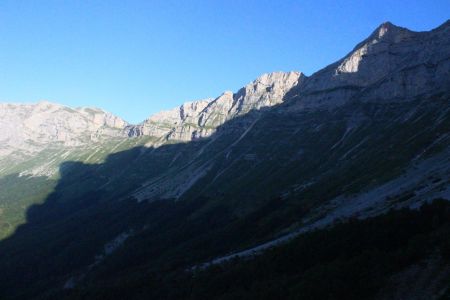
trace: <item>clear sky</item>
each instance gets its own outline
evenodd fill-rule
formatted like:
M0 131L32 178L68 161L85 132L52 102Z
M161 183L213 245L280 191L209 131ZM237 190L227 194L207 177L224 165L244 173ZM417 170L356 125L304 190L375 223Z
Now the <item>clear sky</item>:
M188 1L155 0L129 1L120 0L34 1L0 0L0 102L35 102L43 99L72 106L96 106L112 112L133 123L141 121L152 113L179 105L185 101L217 96L226 90L234 91L265 72L298 70L308 75L342 57L384 21L390 21L397 25L420 31L432 29L450 18L450 0L401 1L369 0L348 1L296 0Z

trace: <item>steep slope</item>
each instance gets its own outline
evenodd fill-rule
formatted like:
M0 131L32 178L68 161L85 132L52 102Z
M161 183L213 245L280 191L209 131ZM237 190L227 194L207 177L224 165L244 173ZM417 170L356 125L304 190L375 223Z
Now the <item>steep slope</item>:
M418 97L446 92L450 83L448 75L449 65L449 26L448 22L429 32L415 32L399 27L388 22L381 25L365 40L356 46L347 56L312 75L305 83L292 91L297 97L293 109L318 108L331 108L348 103L353 98L363 102L374 102L378 103L414 100Z
M282 103L284 97L286 93L301 82L306 78L302 73L296 72L273 72L275 73L264 74L238 91L234 94L228 91L215 99L208 99L185 103L179 107L168 111L161 112L152 116L139 125L130 127L129 132L129 136L139 136L146 135L158 137L162 137L167 140L189 141L200 138L211 136L219 126L232 119L245 114L251 111L273 106Z
M448 281L450 274L450 250L448 240L450 232L450 203L446 201L436 201L417 210L406 210L393 211L373 218L336 223L334 227L315 231L301 236L286 245L270 249L253 259L238 259L203 270L182 273L177 276L162 274L150 278L147 282L137 283L132 290L120 284L110 289L93 288L85 292L84 296L107 298L125 294L132 298L137 298L136 294L145 294L152 298L179 299L341 299L358 299L438 299L445 291L450 292Z
M26 210L31 204L43 202L51 192L60 176L60 165L65 161L101 162L109 154L115 151L115 147L120 143L124 144L126 122L118 117L99 109L93 108L71 108L45 101L34 104L0 104L0 239L14 232L17 226L26 221ZM30 181L25 178L36 178Z
M44 101L34 104L0 104L0 111L1 115L0 124L1 131L0 140L2 147L1 157L14 151L19 151L27 153L32 153L38 151L50 143L58 142L65 146L78 146L90 142L95 141L103 137L110 137L121 136L120 131L125 127L126 122L119 118L99 109L85 108L72 109L64 106Z
M28 197L26 186L43 187L52 178L50 193L22 204L27 209L26 222L0 244L0 269L0 296L26 299L38 295L45 299L58 294L64 288L80 292L126 285L130 289L144 282L155 283L151 288L156 292L162 289L152 280L164 271L176 277L190 267L275 240L286 234L298 234L313 228L321 228L343 218L374 216L392 208L413 207L436 197L449 199L450 165L449 161L450 137L450 21L433 31L417 33L387 23L382 25L343 59L308 77L294 72L265 75L235 94L227 93L215 99L186 104L170 112L159 114L136 126L126 126L118 133L128 136L104 140L89 152L77 152L77 158L59 164L59 177L22 175L12 172L0 181L14 197L4 197L0 204L13 203L24 194Z
M87 148L95 148L94 144L127 136L122 132L128 123L118 117L97 108L72 108L44 101L34 104L0 104L0 161L9 162L1 164L0 174L9 174L16 171L38 175L48 175L44 172L40 172L35 168L48 169L50 174L58 170L51 170L43 166L51 161L48 156L41 161L34 164L35 172L24 166L17 167L17 165L28 160L37 160L41 154L45 155L54 152L62 156L68 156L67 149ZM59 163L63 161L55 156Z
M215 198L225 193L243 203L243 198L276 197L295 194L306 186L310 189L322 185L321 181L330 179L325 176L332 170L335 174L341 166L348 170L356 161L359 152L361 161L369 162L392 149L398 150L391 155L395 163L386 169L381 161L366 172L366 181L350 191L355 192L373 180L380 181L387 179L392 170L399 172L413 158L429 147L446 147L448 143L448 95L450 83L450 43L448 22L432 32L415 33L388 23L382 25L366 40L360 44L345 58L307 78L288 93L283 104L264 114L255 112L226 124L199 153L214 153L214 158L200 155L196 162L173 172L170 176L156 178L135 195L139 199L160 196L166 198L179 197L192 188L193 194L204 193ZM337 190L323 197L328 198L337 196L344 190ZM346 186L357 185L345 176ZM417 128L422 128L422 132L417 133ZM424 140L418 143L420 135Z
M3 182L0 197L0 238L10 235L20 223L25 222L27 207L35 203L41 203L53 190L63 171L68 172L72 162L100 164L111 154L141 146L145 146L140 152L136 168L131 162L123 171L99 175L101 183L79 181L77 189L90 192L92 188L105 185L105 189L115 185L114 197L121 191L124 195L133 191L140 183L148 181L154 175L163 175L169 165L145 161L146 157L145 152L155 147L209 136L223 123L236 117L244 115L250 111L268 107L282 102L284 94L304 76L297 72L264 74L234 95L230 91L215 99L187 103L170 111L157 114L137 126L128 124L121 119L99 109L91 108L72 108L43 101L36 104L1 104L0 137L0 178ZM34 177L39 183L32 185L23 179ZM146 166L152 166L152 171Z

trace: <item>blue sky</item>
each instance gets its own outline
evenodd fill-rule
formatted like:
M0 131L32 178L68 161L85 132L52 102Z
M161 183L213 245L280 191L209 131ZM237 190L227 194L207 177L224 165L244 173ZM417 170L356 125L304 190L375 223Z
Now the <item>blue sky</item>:
M381 23L388 20L398 25L419 31L430 30L450 18L450 0L436 1L360 1L285 0L197 1L113 1L77 1L41 0L31 1L1 0L0 5L0 102L35 102L43 99L72 106L96 106L112 112L131 122L135 123L160 110L171 108L185 101L217 96L226 90L234 91L265 72L299 70L309 75L346 54L359 42L366 37Z

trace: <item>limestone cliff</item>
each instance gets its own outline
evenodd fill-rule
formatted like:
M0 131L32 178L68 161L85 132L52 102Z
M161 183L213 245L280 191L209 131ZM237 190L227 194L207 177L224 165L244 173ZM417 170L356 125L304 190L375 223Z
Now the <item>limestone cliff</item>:
M218 127L227 121L236 117L247 113L252 110L257 110L282 103L287 92L306 78L301 72L275 72L274 73L264 74L235 93L227 91L215 99L208 99L192 102L188 102L178 107L171 110L158 113L152 116L139 125L129 127L129 136L136 136L147 135L163 138L169 140L174 140L189 141L198 138L210 136Z

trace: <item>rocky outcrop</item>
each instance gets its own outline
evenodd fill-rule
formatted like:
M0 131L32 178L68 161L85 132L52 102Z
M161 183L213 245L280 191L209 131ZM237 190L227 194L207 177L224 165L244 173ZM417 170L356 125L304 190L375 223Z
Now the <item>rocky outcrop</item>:
M369 102L380 102L395 99L399 101L409 101L420 95L442 92L444 88L450 86L450 21L429 32L414 32L388 22L381 25L365 40L356 46L347 56L312 75L304 83L293 90L291 95L296 98L291 107L297 110L321 108L327 109L337 107L354 100Z
M123 279L123 274L134 274L135 266L162 266L158 250L177 263L177 269L188 268L188 264L216 257L211 263L225 261L234 257L252 255L287 241L299 233L320 228L348 218L363 218L406 206L417 207L421 202L439 198L450 199L450 107L449 22L431 32L417 33L386 23L341 60L308 77L296 72L266 74L235 93L225 92L220 97L185 104L173 110L157 114L137 126L127 125L119 119L95 109L73 109L47 103L32 105L1 105L0 110L0 146L12 147L21 153L37 147L56 144L87 147L47 149L29 156L26 162L11 169L11 156L0 158L0 238L14 232L0 252L0 286L2 292L24 287L30 292L29 296L20 292L9 297L34 298L45 294L57 284L73 287L80 272L93 269L92 262L125 240L130 231L136 238L115 254L115 260L88 275L89 282L79 282L83 288L110 285ZM195 250L200 241L215 245L180 260L177 255L185 250ZM84 258L62 270L54 261L56 256L61 261L74 255ZM124 270L118 277L111 273L111 282L104 281L102 270L118 270ZM171 144L173 140L190 141L215 133L213 137L190 143ZM126 261L133 257L144 260L133 263L131 268L114 262ZM229 243L216 244L217 237L230 237ZM258 226L257 237L244 227ZM200 231L205 224L211 225L207 232ZM96 139L105 139L105 143L90 143ZM268 242L251 246L257 240ZM235 245L246 247L242 253ZM67 241L77 241L67 247ZM121 139L109 138L124 135Z
M289 98L288 110L332 109L346 104L352 101L378 102L389 101L410 101L420 96L442 93L444 87L450 86L450 21L429 32L415 32L386 22L382 24L365 40L359 44L345 57L308 77L298 72L276 72L263 75L235 93L228 91L215 99L209 99L186 103L177 108L156 114L137 126L129 126L126 133L130 136L152 136L167 140L176 140L187 141L209 136L220 126L229 120L252 111L280 104Z
M257 110L282 103L285 95L290 90L300 82L306 78L301 72L273 72L275 73L264 74L235 93L227 91L215 99L208 99L192 102L188 102L174 109L158 113L152 116L139 125L128 127L128 136L139 136L144 135L158 137L170 140L176 140L187 141L211 135L217 128L228 120L247 113L252 110Z
M198 114L214 99L205 99L192 102L187 102L176 108L167 111L163 111L153 115L139 125L134 126L130 126L127 128L129 136L146 136L163 137L170 134L174 135L176 130L178 130L178 136L183 136L186 132L190 132L190 128L196 128Z
M406 156L413 152L416 158L420 158L432 148L443 149L449 146L448 124L450 83L450 21L430 32L415 32L387 23L380 25L368 38L358 45L345 57L309 77L304 76L300 73L276 73L264 75L234 94L228 91L207 104L188 124L176 113L177 118L161 137L168 139L190 140L209 135L226 122L219 134L200 149L194 159L171 175L150 180L135 193L136 199L181 198L193 191L201 191L212 198L221 197L235 187L243 188L238 193L230 192L229 199L241 199L248 197L249 201L273 193L271 197L278 197L277 190L289 191L281 196L297 197L305 189L318 184L328 172L336 172L342 165L342 178L346 178L344 185L355 179L351 178L354 166L355 153L365 157L360 161L366 164L373 160L386 159L384 154L396 149L389 159L396 160L396 168L401 170L412 157ZM245 114L249 111L273 106L262 114ZM378 165L371 165L364 173L375 172ZM196 165L192 162L201 161L203 153L208 153L203 162ZM384 169L376 171L381 173L393 167L392 163ZM416 142L419 129L423 142ZM289 180L293 183L291 187L281 185ZM313 170L317 170L317 179L312 179ZM264 183L257 187L258 182L271 183L268 189ZM373 180L378 180L378 175L373 175ZM273 188L279 181L281 187ZM396 147L391 141L400 142ZM270 169L279 174L273 176ZM307 177L300 179L304 171ZM323 163L322 170L316 167ZM418 120L428 120L422 124ZM290 171L292 178L287 179ZM386 137L392 134L392 140ZM252 189L254 194L249 196Z
M124 137L149 136L162 138L162 142L172 140L188 141L198 138L209 136L221 125L234 117L245 114L252 110L256 110L282 103L285 94L300 81L304 79L304 75L298 72L275 72L263 75L234 94L230 92L225 92L215 99L207 99L186 103L174 109L157 113L138 125L130 125L120 118L97 108L70 108L65 106L44 101L34 104L0 104L0 155L5 156L19 149L23 153L33 153L40 150L49 145L54 144L71 147L85 145L90 142L113 137Z
M123 130L127 124L125 121L118 117L97 108L77 108L73 109L62 105L52 103L45 101L34 104L0 104L0 143L1 145L0 154L5 155L17 150L32 153L45 147L53 143L68 146L78 146L102 139L119 136L123 136Z

